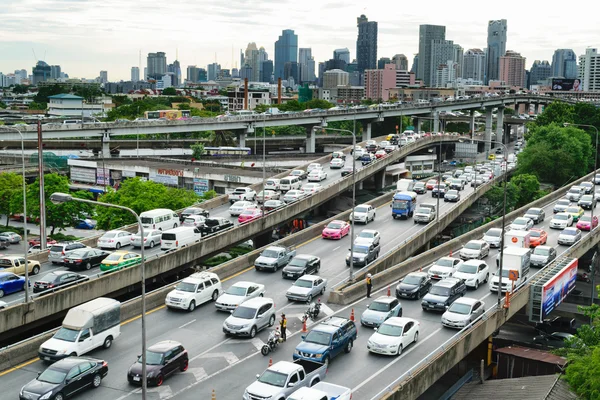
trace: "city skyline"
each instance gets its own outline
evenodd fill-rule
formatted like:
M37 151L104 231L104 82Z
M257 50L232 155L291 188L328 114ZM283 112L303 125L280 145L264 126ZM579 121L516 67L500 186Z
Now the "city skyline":
M506 50L515 50L527 58L527 69L536 60L551 60L555 49L572 48L578 56L584 54L587 47L600 47L600 34L595 26L593 13L579 15L576 25L555 11L510 0L502 4L504 11L471 10L467 1L453 3L453 10L447 9L447 3L436 0L425 10L392 9L383 0L375 1L365 8L363 3L354 2L350 4L337 0L304 2L300 4L287 0L255 3L244 0L233 0L226 5L197 5L186 3L186 7L178 7L174 4L145 7L108 0L24 0L18 3L7 4L0 11L3 22L0 32L0 72L9 73L24 68L29 72L39 59L51 65L60 65L69 76L92 79L98 76L100 70L108 71L109 80L129 80L132 66L144 67L148 53L165 52L169 65L174 61L177 49L182 70L193 64L203 68L216 60L224 69L239 68L239 51L246 48L249 41L261 44L273 60L275 42L283 30L292 29L298 36L298 47L311 48L315 62L330 60L334 49L348 47L351 60L356 59L356 18L363 14L371 21L376 21L379 27L377 56L390 58L399 53L406 54L410 65L419 45L419 24L446 25L446 37L466 49L486 47L488 20L507 19L509 28ZM22 28L34 20L42 20L42 24L32 24L25 38ZM197 15L210 16L198 24ZM142 55L141 66L138 59L140 50ZM315 19L315 10L319 11L319 18ZM516 8L520 13L509 13ZM282 18L291 15L295 18Z

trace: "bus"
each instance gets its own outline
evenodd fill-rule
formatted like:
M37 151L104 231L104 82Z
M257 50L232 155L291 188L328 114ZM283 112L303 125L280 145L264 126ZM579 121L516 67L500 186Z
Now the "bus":
M156 111L146 111L144 114L145 118L150 120L163 118L169 120L174 120L184 118L190 118L190 110L158 110Z
M223 156L240 155L251 155L251 148L247 147L230 147L222 146L220 147L204 147L205 153L210 156L217 157Z

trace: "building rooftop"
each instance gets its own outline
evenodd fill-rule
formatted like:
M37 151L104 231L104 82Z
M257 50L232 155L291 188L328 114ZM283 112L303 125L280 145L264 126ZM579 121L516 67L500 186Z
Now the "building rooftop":
M516 399L523 400L575 400L579 399L576 394L571 391L567 382L560 378L560 375L546 375L542 376L534 376L508 379L488 380L482 384L478 381L465 384L456 394L452 396L452 400L512 400Z
M59 99L78 100L83 100L83 97L78 96L70 94L56 94L58 95L49 96L50 99Z

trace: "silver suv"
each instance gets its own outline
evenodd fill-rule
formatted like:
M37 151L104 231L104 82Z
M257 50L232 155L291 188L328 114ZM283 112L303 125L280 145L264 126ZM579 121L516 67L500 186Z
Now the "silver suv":
M242 304L232 311L232 315L227 318L223 324L223 331L226 335L247 336L254 338L259 331L265 328L273 326L276 320L275 311L275 304L272 298L257 297L246 301Z
M49 251L48 260L52 262L52 264L63 264L65 258L68 254L74 250L80 249L88 247L83 244L79 242L65 242L63 243L58 243L51 246Z

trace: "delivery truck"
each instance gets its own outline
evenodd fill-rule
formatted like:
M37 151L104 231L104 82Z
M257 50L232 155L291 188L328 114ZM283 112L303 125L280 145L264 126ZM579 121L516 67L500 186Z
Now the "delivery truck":
M101 297L70 309L64 319L61 327L54 336L42 344L38 351L39 358L43 361L53 362L71 356L81 356L99 347L110 348L113 340L120 336L120 317L121 303L113 299Z
M411 179L401 179L397 181L396 188L396 193L403 192L412 192L415 184L416 182Z
M529 231L514 230L512 231L506 232L504 238L504 242L507 247L530 248L530 243L531 235Z
M524 282L525 282L529 273L531 261L531 250L528 248L506 247L503 252L502 275L501 279L498 274L499 270L489 281L489 287L491 292L497 292L500 282L502 292L510 291L514 283L510 279L511 275L515 277L514 286L515 288ZM497 265L499 265L499 259L497 259Z
M417 194L414 192L399 192L394 195L392 202L390 206L392 209L392 216L394 219L398 218L402 218L407 219L408 217L412 217L414 212L417 205Z

